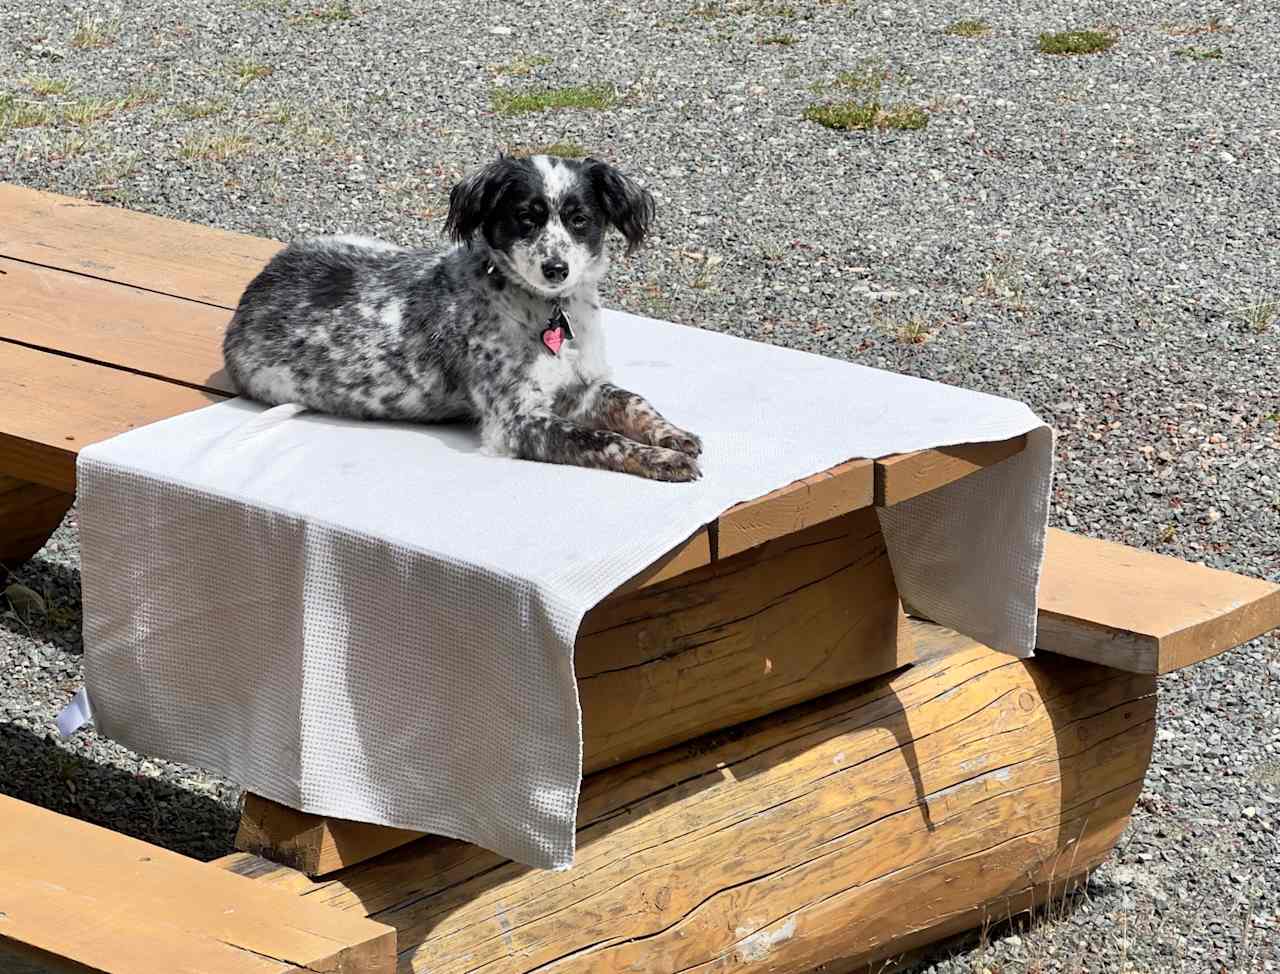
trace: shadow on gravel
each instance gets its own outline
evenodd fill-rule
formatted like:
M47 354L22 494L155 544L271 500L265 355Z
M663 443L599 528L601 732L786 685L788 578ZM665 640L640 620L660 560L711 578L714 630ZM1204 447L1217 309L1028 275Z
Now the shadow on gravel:
M211 797L171 785L163 780L105 765L58 746L54 740L9 724L0 724L0 793L123 833L201 860L209 860L231 852L239 811ZM84 746L81 738L71 738L71 748Z
M78 568L36 556L20 566L0 569L0 592L14 581L40 596L44 604L43 612L27 606L12 606L0 596L0 626L19 636L53 643L66 652L79 655L83 652L81 633L81 580Z

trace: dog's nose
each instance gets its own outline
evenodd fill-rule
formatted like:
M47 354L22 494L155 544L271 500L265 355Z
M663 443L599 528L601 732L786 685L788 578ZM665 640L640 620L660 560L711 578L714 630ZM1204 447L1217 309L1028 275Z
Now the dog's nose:
M568 275L568 266L566 262L558 258L553 258L542 262L541 269L544 277L551 283L559 283L564 281Z

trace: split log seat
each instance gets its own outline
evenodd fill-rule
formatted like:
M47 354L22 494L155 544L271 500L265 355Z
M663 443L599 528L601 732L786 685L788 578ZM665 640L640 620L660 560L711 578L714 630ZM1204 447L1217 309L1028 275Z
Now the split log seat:
M1224 651L1280 624L1280 586L1051 531L1041 592L1041 653L1031 661L1014 660L902 611L874 512L1009 458L1025 446L1021 439L851 462L729 510L590 612L575 649L587 749L576 866L563 874L528 870L464 843L304 814L246 795L239 844L304 871L243 851L204 869L237 871L278 893L373 919L398 931L397 959L379 955L377 970L430 971L852 971L1059 895L1103 859L1124 829L1150 759L1156 675ZM74 497L76 452L84 445L231 395L220 361L220 336L240 290L279 244L0 184L0 552L13 561L37 548ZM101 937L136 952L137 929L122 924ZM16 814L0 805L0 826Z

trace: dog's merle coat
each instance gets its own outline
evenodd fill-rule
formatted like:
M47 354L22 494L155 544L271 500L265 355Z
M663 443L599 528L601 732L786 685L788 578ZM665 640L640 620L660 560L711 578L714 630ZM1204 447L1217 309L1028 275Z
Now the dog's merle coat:
M500 455L623 471L659 480L697 479L700 439L666 421L644 398L609 383L596 287L608 264L605 234L611 225L624 235L630 252L644 240L655 212L652 196L613 168L596 160L571 161L543 156L520 160L501 156L453 188L446 227L456 244L444 251L406 249L362 237L324 237L295 242L276 255L244 291L223 343L228 373L242 395L269 404L296 403L312 410L359 418L431 421L479 419L485 448ZM561 324L562 345L544 333Z

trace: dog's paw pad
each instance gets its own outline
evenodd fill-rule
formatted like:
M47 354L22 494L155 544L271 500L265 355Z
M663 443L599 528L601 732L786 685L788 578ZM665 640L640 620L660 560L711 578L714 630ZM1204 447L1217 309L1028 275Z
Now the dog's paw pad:
M691 457L699 457L702 452L702 442L696 435L673 427L663 433L658 439L656 445L663 448L679 452Z
M653 455L644 472L646 476L652 479L670 482L689 482L697 480L702 476L700 468L692 457L683 452L665 448L660 448L653 451Z

